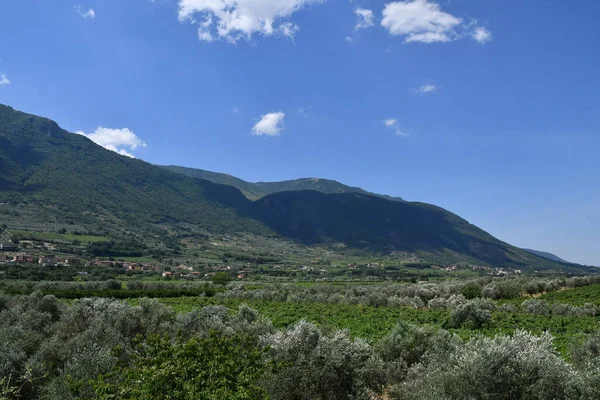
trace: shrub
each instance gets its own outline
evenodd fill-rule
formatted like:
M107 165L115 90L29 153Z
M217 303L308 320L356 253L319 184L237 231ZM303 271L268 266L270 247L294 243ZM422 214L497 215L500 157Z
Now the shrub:
M398 386L394 393L394 398L411 399L494 399L498 400L529 399L567 399L571 383L575 376L573 369L557 354L552 343L552 338L548 333L538 337L522 331L518 331L512 336L499 335L492 338L478 336L463 345L458 345L448 351L437 352L433 350L425 355L425 360L410 370L406 381Z
M215 284L224 286L228 284L231 280L231 275L226 272L218 272L214 274L212 278L212 282Z
M534 299L530 299L524 301L521 306L521 307L525 312L538 315L550 315L550 308L547 302L542 300Z
M372 392L377 393L381 391L385 380L383 363L368 344L360 339L352 340L347 331L337 331L325 336L315 325L302 320L287 331L266 335L261 342L270 348L269 358L283 367L264 382L273 399L299 400L320 399L330 399L369 398Z
M391 333L379 341L375 348L377 352L388 367L392 379L401 379L405 374L407 369L420 361L422 357L431 345L432 337L436 334L436 330L431 327L420 327L400 321L396 324Z
M490 324L491 322L491 314L489 305L485 302L477 300L472 300L460 305L451 312L449 320L446 322L446 326L450 328L459 328L478 329Z
M460 294L462 294L465 298L470 300L475 298L482 297L482 289L480 285L475 282L470 282L462 287L460 290Z

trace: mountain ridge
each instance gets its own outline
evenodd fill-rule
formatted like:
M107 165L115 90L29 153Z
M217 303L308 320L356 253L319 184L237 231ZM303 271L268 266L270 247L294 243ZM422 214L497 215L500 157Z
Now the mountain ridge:
M285 191L313 190L328 194L339 193L356 193L367 194L395 201L405 201L400 198L370 192L358 187L349 186L334 180L323 178L314 177L272 182L259 181L257 182L249 182L228 174L209 171L201 169L170 165L160 167L195 178L205 179L217 183L233 186L239 189L245 196L251 200L256 200L269 194Z
M551 253L542 251L525 248L522 249L540 257L548 259L556 262L568 264L574 264L561 258Z
M418 252L423 259L438 263L463 262L520 268L560 269L563 265L539 257L503 242L451 212L430 204L395 200L360 192L324 193L313 190L274 191L251 202L238 188L184 175L143 161L125 157L97 145L86 137L64 131L53 121L17 111L7 106L0 105L0 170L6 171L0 178L0 203L9 205L5 215L25 211L32 216L13 217L8 225L48 227L66 223L74 224L88 230L106 231L106 236L117 237L122 241L155 241L157 246L177 246L178 237L228 233L248 233L269 238L279 237L310 246L342 245L349 248L386 253L397 251Z

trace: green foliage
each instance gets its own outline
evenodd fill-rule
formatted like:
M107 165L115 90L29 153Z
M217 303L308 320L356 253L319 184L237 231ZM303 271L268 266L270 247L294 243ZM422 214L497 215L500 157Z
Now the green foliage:
M466 284L460 289L459 293L463 295L466 299L472 299L480 297L482 297L482 288L478 283L474 282L469 282L471 283Z
M38 283L30 282L9 282L0 285L0 289L7 293L15 295L29 295L35 292L45 295L51 295L62 299L103 298L128 299L145 297L160 298L176 298L204 296L211 297L221 290L206 282L184 283L176 285L166 284L162 282L128 282L126 289L122 289L122 282L110 279L112 280L81 282L42 282Z
M479 329L490 324L492 320L492 315L489 309L493 308L493 304L487 303L483 300L472 300L460 305L450 313L450 317L446 325L448 328L456 328Z
M166 336L152 335L145 341L138 339L128 361L115 367L112 371L84 384L91 384L96 399L170 399L174 400L211 399L218 400L222 399L243 400L268 398L265 390L257 385L267 369L263 361L263 351L255 345L257 339L240 335L221 335L213 332L208 338L184 340L180 338L173 340Z
M524 311L532 314L545 315L549 315L551 311L549 305L545 301L536 299L530 299L524 301L521 306Z
M455 342L445 350L434 349L427 354L424 361L409 372L408 379L395 390L395 398L427 400L442 399L495 399L499 400L528 399L568 399L571 384L575 375L570 367L556 352L552 344L552 337L547 334L537 337L518 330L513 336L500 335L493 338L479 336L464 344Z
M200 297L128 300L130 304L103 298L75 300L66 304L55 297L36 292L28 296L0 296L0 376L4 377L3 390L12 398L74 399L218 398L332 399L372 399L385 394L388 398L411 399L509 399L595 399L600 388L599 335L593 331L598 326L596 317L556 314L553 307L550 314L533 314L520 311L494 311L495 305L490 299L448 300L455 312L466 306L469 316L449 332L439 328L452 312L445 308L433 310L393 306L370 307L360 304L321 303L314 300L251 300L234 298ZM78 285L99 289L117 286L120 282L90 282L86 283L38 283L31 287L74 288ZM125 292L173 286L166 282L140 282L115 290ZM368 288L384 293L399 292L402 286L357 286L355 295L368 294ZM491 322L476 331L472 330L481 310L492 314ZM425 298L432 296L430 285L420 293L409 287L403 289ZM559 333L560 343L555 344L546 331ZM319 296L319 288L311 286L306 289ZM439 287L459 291L461 285ZM520 329L535 332L539 337Z
M495 299L510 299L519 298L523 292L523 285L521 281L515 280L498 280L490 283L483 288L483 295L490 298Z
M385 382L384 365L369 345L361 340L352 340L347 331L338 331L326 336L314 325L302 320L286 331L273 333L262 340L270 347L269 355L271 359L282 365L281 369L266 379L265 384L272 398L286 400L303 400L369 398L369 393L380 393Z
M225 272L216 272L211 279L214 284L225 286L226 285L231 281L231 277L229 273Z
M11 230L11 234L21 240L40 240L54 242L70 242L77 240L84 243L101 242L108 241L108 239L104 237L92 235L77 235L73 233L67 233L66 229L62 228L60 233L48 232L27 231L23 230Z
M540 297L540 299L550 302L565 303L581 306L588 303L600 305L600 285L598 284L582 287L578 287L568 290L558 291L545 294Z

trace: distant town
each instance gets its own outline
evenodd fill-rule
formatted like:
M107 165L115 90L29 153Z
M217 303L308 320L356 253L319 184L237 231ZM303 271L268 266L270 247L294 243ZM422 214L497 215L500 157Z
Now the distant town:
M257 266L250 263L245 263L241 266L229 265L216 265L199 268L182 263L175 265L167 265L159 261L143 262L101 258L89 259L71 255L59 255L52 252L53 244L45 243L42 247L46 252L36 251L37 255L24 252L19 245L12 243L0 243L0 264L8 265L37 265L45 267L102 267L118 269L127 274L144 274L169 279L209 279L217 272L226 272L233 278L240 280L248 279L253 273L251 268ZM386 264L379 262L369 262L365 264L353 263L342 265L335 265L327 262L318 257L306 265L300 264L296 265L274 264L263 267L274 271L291 269L316 274L326 274L328 270L344 268L350 271L362 269L384 269ZM431 269L449 273L461 271L472 271L482 275L495 276L518 275L523 272L519 269L492 267L480 265L430 265ZM77 271L77 275L87 275L87 271Z

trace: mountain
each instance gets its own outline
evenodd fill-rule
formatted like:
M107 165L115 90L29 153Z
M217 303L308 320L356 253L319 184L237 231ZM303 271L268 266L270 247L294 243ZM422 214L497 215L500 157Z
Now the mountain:
M180 238L225 233L247 233L270 239L284 239L308 246L328 246L386 253L396 251L413 252L429 262L444 263L467 262L495 266L544 269L560 269L564 266L502 242L456 215L436 206L415 202L393 201L338 184L319 186L309 182L308 187L331 188L349 190L341 193L325 193L313 190L278 191L265 194L274 187L283 188L293 184L258 185L270 189L252 192L260 198L251 201L236 187L189 176L139 160L125 157L96 145L86 137L64 131L53 121L16 111L9 107L0 105L0 214L10 229L52 231L65 226L90 232L97 232L124 243L150 243L156 248L171 248L179 246ZM242 181L230 176L229 181L238 184Z
M570 262L566 261L563 259L551 253L540 251L529 249L522 249L537 256L550 260L561 263L570 264Z
M216 183L232 186L238 188L249 200L256 200L270 194L285 191L293 191L312 190L328 194L343 193L356 193L370 195L396 201L404 201L400 198L372 193L357 187L348 186L333 180L318 178L305 178L276 182L258 182L254 183L245 181L227 174L213 172L204 170L170 165L162 167L171 171L183 174L190 177L204 179Z

